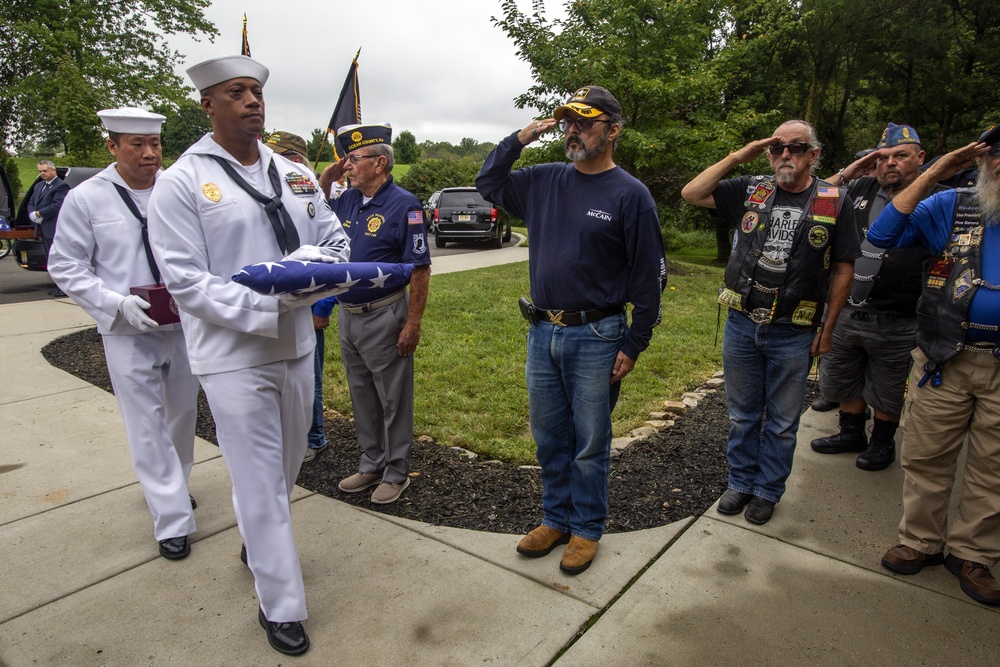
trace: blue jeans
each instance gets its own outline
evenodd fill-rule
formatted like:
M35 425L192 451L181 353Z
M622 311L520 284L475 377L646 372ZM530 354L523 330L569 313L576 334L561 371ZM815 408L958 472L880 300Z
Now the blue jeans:
M611 412L618 398L620 383L610 384L613 366L626 334L626 315L620 314L582 325L564 327L544 322L532 325L529 331L526 376L529 398L530 424L542 470L543 492L543 525L590 540L598 541L604 532L608 510L608 476L612 433Z
M731 310L727 320L722 348L726 391L730 422L727 458L730 466L729 488L739 492L752 494L777 503L785 491L785 482L791 471L798 427L803 406L810 361L810 348L814 335L813 329L797 329L787 325L757 324L738 311Z
M325 330L318 329L315 331L316 337L316 346L314 354L314 363L315 383L313 407L313 418L312 425L308 434L308 447L312 449L320 449L328 445L324 430L323 401L322 378L324 360L325 338Z

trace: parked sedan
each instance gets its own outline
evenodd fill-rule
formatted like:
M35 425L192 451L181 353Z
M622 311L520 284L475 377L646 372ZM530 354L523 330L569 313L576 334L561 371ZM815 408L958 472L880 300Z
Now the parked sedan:
M442 188L432 215L432 226L434 230L436 246L443 249L448 241L477 240L487 240L492 247L501 248L503 241L503 228L499 221L499 211L484 199L474 187Z

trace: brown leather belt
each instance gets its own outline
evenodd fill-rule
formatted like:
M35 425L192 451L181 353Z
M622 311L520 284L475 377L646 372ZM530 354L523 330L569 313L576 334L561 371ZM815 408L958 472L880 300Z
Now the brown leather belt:
M352 304L340 303L342 309L352 314L358 314L367 313L389 305L404 298L405 290L401 290L397 292L377 300L363 304Z

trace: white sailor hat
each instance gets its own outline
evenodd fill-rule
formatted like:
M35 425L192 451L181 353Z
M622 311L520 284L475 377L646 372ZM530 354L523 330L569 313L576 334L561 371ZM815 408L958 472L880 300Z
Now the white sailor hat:
M165 119L163 115L132 107L122 107L124 108L108 109L97 112L104 126L108 131L122 134L157 135L161 133L161 125Z
M197 90L202 91L222 82L237 78L251 78L257 80L263 87L269 75L269 71L265 66L249 57L241 55L231 55L214 58L197 64L186 70Z

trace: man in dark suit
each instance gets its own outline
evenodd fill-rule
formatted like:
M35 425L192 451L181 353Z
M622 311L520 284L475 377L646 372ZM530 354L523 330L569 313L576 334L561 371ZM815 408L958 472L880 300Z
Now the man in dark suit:
M37 168L42 182L35 185L30 194L28 205L28 213L30 220L34 223L41 233L44 248L47 258L51 248L55 233L57 217L62 204L70 189L69 185L58 177L54 163L50 159L37 162ZM53 296L66 296L61 290L57 288L48 293Z

